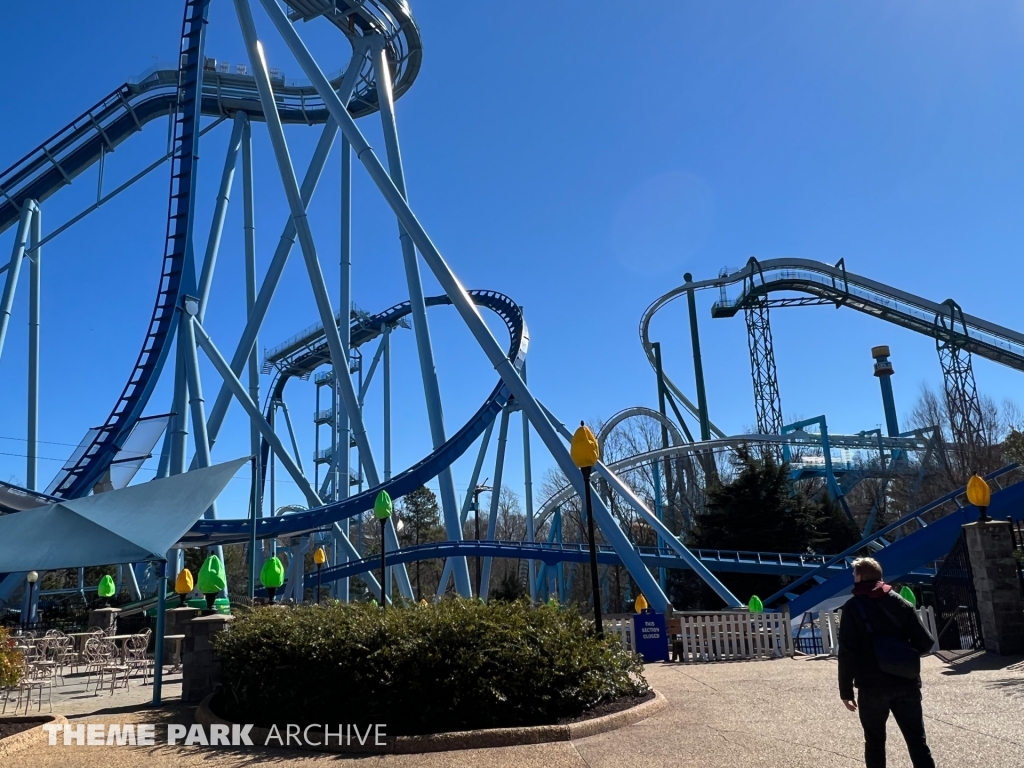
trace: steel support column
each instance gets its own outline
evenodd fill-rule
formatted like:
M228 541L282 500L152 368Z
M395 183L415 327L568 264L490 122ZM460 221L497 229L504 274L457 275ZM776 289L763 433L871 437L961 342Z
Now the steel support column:
M415 336L433 448L438 450L446 441L442 403L432 347L421 278L415 246L406 230L399 221L399 236L406 276ZM377 45L372 55L385 145L391 179L403 199L408 200L394 109L390 70L382 40L377 37ZM462 539L462 535L451 467L446 465L438 476L442 512L449 540L457 541ZM464 597L469 595L468 565L463 557L452 563L457 589Z
M688 312L690 326L695 382L698 406L701 440L706 441L711 439L711 435L701 353L695 297L695 291L691 289L687 291ZM685 273L684 280L688 283L693 282L691 273ZM659 388L663 384L659 382Z
M42 238L41 229L41 210L37 205L32 218L31 235L32 251L30 269L29 314L28 329L28 374L27 419L26 474L26 487L36 492L38 481L39 372L41 295L41 266L42 250L39 244Z
M936 347L943 374L945 402L948 410L953 449L957 462L954 479L958 482L965 482L970 475L981 470L979 466L980 452L985 442L983 414L976 386L971 353L961 345L961 339L967 339L967 329L962 310L952 299L943 303L949 308L948 315L936 315L935 323L943 332L936 336Z
M351 287L352 241L352 165L350 143L342 135L340 147L341 157L340 266L339 307L343 320L339 329L345 350L351 350L351 317L352 295ZM335 380L332 385L335 419L335 433L336 444L332 461L335 472L335 499L349 498L351 485L351 439L350 420L341 395L339 382L335 371ZM336 588L339 598L347 603L350 598L350 581L345 577ZM341 526L346 536L351 533L347 518ZM389 476L389 466L385 464L385 478ZM349 559L341 554L342 563ZM345 375L350 375L346 368Z
M247 129L248 121L246 112L238 111L235 115L233 126L226 153L203 263L201 269L197 294L199 301L199 320L204 321L208 299L217 260L237 162L237 156L243 133Z
M335 371L347 371L348 351L343 347L319 261L298 183L296 179L283 128L274 98L262 46L258 40L248 0L234 0L236 12L257 87L274 153L284 188L319 315ZM353 426L354 436L360 450L360 455L370 486L378 485L380 481L362 416L357 407L357 396L349 376L336 376ZM329 88L332 99L338 100L337 94ZM351 120L346 108L341 106L347 118Z
M783 424L768 304L766 297L759 297L753 305L744 310L747 328L755 406L757 430L762 434L779 434Z
M231 359L231 370L239 377L251 352L256 346L258 332L265 317L296 238L296 227L293 219L289 217L267 270L253 309ZM308 206L324 168L338 130L338 125L332 118L325 123L302 183L300 193L304 210ZM337 94L346 104L357 81L360 68L366 56L363 47L357 45ZM225 384L219 391L209 417L208 430L212 441L216 440L231 400L231 394Z
M532 470L529 421L523 412L522 417L522 433L524 472L524 499L526 518L526 534L528 542L533 543L536 535L533 502L533 493ZM530 586L530 596L531 602L536 602L536 567L537 561L530 559L528 563L528 582ZM527 382L526 360L524 361L522 370L523 382Z
M494 368L525 412L543 442L566 476L582 496L584 489L582 476L561 439L480 314L471 297L453 273L345 108L331 89L330 84L275 0L261 0L268 14L331 114L349 139L356 154L409 235ZM655 610L664 612L669 606L668 600L632 545L605 507L595 499L595 518L606 536ZM245 0L236 0L237 6Z
M509 407L507 405L502 411L495 463L495 471L490 500L490 507L486 539L492 542L495 538L501 491L510 417ZM479 597L486 601L488 597L492 561L492 557L484 557L480 575Z
M465 525L473 505L474 497L473 489L477 487L481 470L488 450L489 444L496 420L492 419L488 424L481 439L477 457L470 478L468 488L470 489L465 496L460 515L460 527ZM446 592L449 579L451 575L452 563L451 558L447 558L445 562L439 582L436 596L439 600Z
M35 204L31 201L27 201L23 206L11 258L7 270L7 275L3 293L0 299L0 356L2 356L3 349L12 309L13 302L21 267L30 234L31 220L35 211Z

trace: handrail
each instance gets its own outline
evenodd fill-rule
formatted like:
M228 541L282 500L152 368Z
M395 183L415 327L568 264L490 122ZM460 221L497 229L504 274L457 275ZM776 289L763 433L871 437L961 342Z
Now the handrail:
M832 558L818 569L799 578L763 601L765 605L770 604L795 588L803 584L840 559L850 556L877 540L947 503L966 493L966 487L962 487L943 496L906 515L894 522L871 534ZM989 482L1020 467L1020 464L1014 463L985 475L984 479Z

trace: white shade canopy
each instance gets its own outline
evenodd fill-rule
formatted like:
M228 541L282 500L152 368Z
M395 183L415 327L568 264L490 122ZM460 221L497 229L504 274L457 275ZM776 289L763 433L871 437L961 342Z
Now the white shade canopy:
M164 559L168 551L216 499L233 476L250 459L242 458L213 466L117 490L77 499L64 500L11 514L0 515L0 572L58 569Z

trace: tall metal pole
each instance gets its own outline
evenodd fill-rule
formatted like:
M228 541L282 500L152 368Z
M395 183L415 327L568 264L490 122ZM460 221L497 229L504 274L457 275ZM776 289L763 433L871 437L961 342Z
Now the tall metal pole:
M240 376L251 350L256 347L256 338L284 269L296 237L296 226L293 219L289 216L265 275L256 303L231 359L231 369ZM303 207L308 206L327 161L338 131L338 124L331 118L324 125L301 185L300 192ZM365 46L358 40L354 43L352 57L336 96L347 104L358 79L362 63L365 59ZM225 384L219 391L210 413L208 429L212 441L216 440L231 400L231 394Z
M385 587L381 594L381 598L380 602L382 611L386 609L387 601L390 590L387 583L386 560L385 532L386 528L387 519L380 519L381 537L381 576L380 583Z
M181 311L184 320L181 324L179 339L185 354L186 371L192 422L195 433L195 454L198 468L205 468L211 466L211 457L206 425L205 406L202 390L194 327L189 315L189 308L198 311L198 307L190 307ZM205 519L216 519L216 506L214 502L204 513ZM211 548L221 561L224 561L223 548L220 544ZM194 301L190 296L184 299L187 305Z
M695 380L697 393L701 440L705 441L711 439L710 425L708 413L703 369L702 364L694 290L692 288L687 291L687 297ZM683 280L688 283L693 282L691 273L686 273Z
M251 457L252 469L251 473L250 524L251 528L249 546L249 574L248 595L250 599L254 598L257 569L257 535L256 535L258 512L257 496L259 492L258 481L258 466L260 458L258 454Z
M3 348L13 304L14 296L29 235L31 222L35 209L35 204L31 201L26 201L23 205L20 221L11 258L7 270L7 275L3 293L0 299L0 355L2 355Z
M384 330L383 349L383 425L384 435L383 439L384 459L384 480L390 480L392 469L391 424L391 361L390 338L392 328L388 327Z
M164 639L165 627L166 597L166 560L160 560L155 563L157 580L157 593L154 664L153 687L153 697L152 702L153 706L161 706L163 667Z
M168 425L168 440L170 451L168 474L173 475L186 472L186 459L188 432L188 417L186 412L188 400L188 390L185 358L186 354L185 346L182 340L182 326L183 319L179 317L179 327L176 340L175 359L175 373L172 406L172 416Z
M243 139L243 132L249 127L246 112L238 111L235 115L233 127L225 157L223 168L206 250L198 284L199 312L200 321L204 321L210 289L218 255L237 162L237 156L240 143Z
M248 322L253 314L257 298L256 279L256 259L254 197L254 173L252 151L251 125L244 112L241 135L242 165L243 236L244 240L245 262L246 316ZM254 530L256 517L262 517L262 470L260 462L261 439L258 425L250 419L250 451L255 458L252 464L254 517ZM248 362L248 391L253 402L259 403L259 374L258 341L254 341ZM251 559L254 565L258 561L254 542Z
M438 450L446 441L442 403L434 358L419 266L415 246L407 231L399 221L399 236L406 276L415 336L433 448ZM402 199L408 199L395 117L391 73L382 39L378 39L373 55L375 78L390 176ZM461 540L462 534L451 466L445 466L438 476L442 512L449 539L454 541ZM464 558L457 558L453 563L456 587L463 596L468 596L468 567Z
M531 544L535 541L535 524L533 502L533 495L532 470L529 421L524 412L522 412L522 433L524 472L524 484L527 539ZM528 563L528 576L531 602L536 602L537 597L536 590L536 561L531 559ZM527 380L526 361L524 361L522 371L524 384Z
M41 265L42 251L38 244L41 240L41 209L37 206L32 218L31 241L33 250L30 267L29 318L28 377L26 487L33 491L37 490L39 403L39 365L40 335Z
M272 517L276 516L276 457L273 451L269 451L269 516ZM276 400L272 400L270 406L270 418L269 422L270 430L276 434L276 419L277 405ZM271 539L271 556L277 556L277 538Z
M330 353L331 361L336 371L347 370L348 352L343 348L320 265L305 208L293 167L269 78L269 73L247 0L235 0L234 5L259 94L276 161L278 166L315 301ZM358 411L356 393L349 376L336 376L341 384L341 389L360 451L361 459L370 484L376 486L380 482L362 415ZM331 90L334 100L339 97Z
M501 490L503 479L503 473L509 427L510 415L508 407L502 410L495 462L495 472L490 501L490 509L486 539L495 540ZM483 561L478 592L478 596L485 600L488 598L492 558L487 556Z
M351 150L347 139L342 137L340 146L341 156L341 208L340 223L341 229L339 307L343 321L339 328L344 349L351 350L351 324L350 320L352 300L351 296L352 176ZM350 421L341 396L336 372L332 389L335 415L337 445L333 463L336 468L336 499L349 498L351 484L350 449L351 444ZM340 600L347 602L350 598L350 581L346 576L338 586ZM350 523L347 518L341 525L346 535L351 535ZM385 479L389 478L390 467L385 464ZM341 562L346 562L348 558L343 556Z
M596 632L599 637L603 635L603 628L601 608L601 594L598 570L597 549L590 480L592 467L582 467L581 472L585 486L585 501L588 529L590 564Z

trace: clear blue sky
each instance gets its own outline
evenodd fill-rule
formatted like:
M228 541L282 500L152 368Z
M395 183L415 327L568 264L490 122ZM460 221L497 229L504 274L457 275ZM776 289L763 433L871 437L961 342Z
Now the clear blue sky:
M953 297L969 312L1020 329L1017 271L1024 242L1021 84L1024 80L1024 7L1019 3L746 2L729 4L652 2L629 6L605 2L547 4L542 10L500 3L413 3L425 46L422 75L397 107L411 204L465 285L503 291L525 306L532 336L528 366L533 390L566 422L603 418L630 404L656 404L654 380L639 347L637 328L642 310L690 271L700 280L755 256L846 260L848 269L938 301ZM164 168L54 241L45 252L42 450L41 476L46 483L88 428L104 421L137 355L156 290L167 206L167 172ZM181 3L108 3L101 14L91 5L58 0L45 8L18 3L5 10L5 45L0 52L0 166L7 166L155 59L174 60L181 19ZM827 415L832 430L848 432L874 427L884 420L868 349L882 342L892 347L898 408L905 415L923 384L941 384L933 341L845 310L823 307L777 311L772 317L785 417ZM356 171L354 298L373 313L405 298L395 223L360 168ZM754 418L743 320L710 320L707 294L699 302L711 416L726 431L742 431ZM431 319L449 433L478 406L494 381L489 366L451 310L437 310ZM25 280L0 365L0 477L24 478ZM396 339L396 468L406 467L430 448L410 331ZM231 208L207 327L229 353L243 320L241 211ZM297 249L259 342L267 348L317 319ZM263 270L287 215L263 126L257 127L258 251ZM311 208L314 232L329 286L337 286L338 162L335 154ZM653 328L672 377L693 389L684 305L666 311ZM162 153L167 125L157 121L110 156L107 189ZM202 252L228 130L213 132L201 150L197 250ZM245 57L230 2L214 2L207 55L239 63ZM43 205L46 231L93 201L97 180L91 171ZM301 29L328 71L343 66L349 52L343 39L318 23ZM1018 374L978 359L978 387L998 400L1015 397ZM289 396L309 465L312 448L312 386L297 383ZM214 458L225 459L248 453L247 431L236 405ZM254 2L269 61L297 79L299 70ZM303 169L320 129L288 129L297 168ZM240 478L225 498L225 513L239 512L249 485ZM161 385L149 412L166 411L170 390ZM379 393L367 408L379 447ZM455 467L460 492L468 481L470 457ZM533 452L538 476L552 462L538 445ZM367 117L361 127L379 147L377 121ZM8 259L13 232L0 235L0 259ZM508 483L521 483L521 460L510 463ZM204 369L208 401L216 391L215 373ZM518 427L509 449L519 451Z

